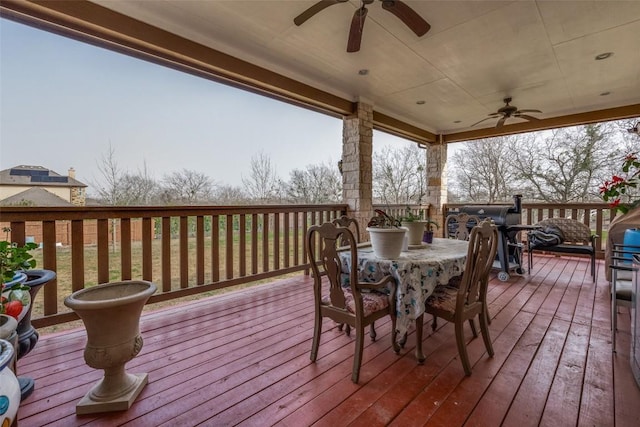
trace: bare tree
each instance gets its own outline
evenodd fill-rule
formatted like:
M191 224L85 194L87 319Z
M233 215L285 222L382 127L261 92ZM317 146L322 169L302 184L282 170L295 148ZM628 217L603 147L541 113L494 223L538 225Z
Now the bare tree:
M217 204L222 205L228 205L239 204L244 203L247 198L243 191L241 187L234 186L230 185L219 185L215 190L213 197L213 201Z
M142 169L135 174L125 173L120 182L120 186L124 195L123 199L127 205L148 205L154 202L156 196L159 190L159 185L150 174L145 161Z
M610 169L616 148L620 146L620 141L614 138L615 129L612 125L602 123L554 130L551 135L543 140L538 139L535 143L521 143L512 145L512 162L519 172L521 182L533 189L532 198L549 202L582 202L597 198L597 188Z
M421 203L426 191L426 173L425 169L426 157L425 153L414 144L409 144L396 149L387 147L373 155L373 191L374 199L378 202L388 204L400 204Z
M278 200L281 190L282 184L278 176L269 156L263 152L261 152L251 158L251 172L248 178L242 177L245 192L250 198L261 203L270 203Z
M163 182L163 199L168 203L176 203L193 204L205 202L209 202L212 197L215 185L211 178L202 173L186 169L165 175Z
M100 159L97 163L97 168L100 173L102 179L92 181L92 186L97 193L98 199L103 203L110 205L122 205L123 197L121 186L121 181L126 172L120 168L115 157L115 149L109 144L108 152L102 155Z
M286 190L287 198L290 203L310 203L314 204L325 203L334 203L342 201L342 184L340 174L330 160L328 164L324 164L308 165L305 170L294 169L290 174L290 178Z
M514 192L521 194L522 188L517 188L516 181L517 173L510 158L511 154L510 146L529 140L527 135L515 135L501 138L490 138L471 142L454 154L448 170L452 178L451 187L456 188L462 199L488 203L493 203L510 199Z

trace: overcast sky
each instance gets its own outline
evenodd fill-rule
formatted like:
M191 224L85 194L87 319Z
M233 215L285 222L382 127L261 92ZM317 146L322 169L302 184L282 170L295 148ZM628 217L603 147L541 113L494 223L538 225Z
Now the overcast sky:
M250 159L263 150L270 158L282 179L288 180L291 169L302 169L311 164L337 162L341 156L342 128L341 120L173 70L0 18L0 170L23 164L43 166L66 176L69 167L76 168L76 178L87 184L100 181L96 166L112 145L119 166L134 173L145 164L154 177L161 178L164 173L185 169L206 173L217 183L240 185L249 172ZM388 145L408 142L380 132L374 132L374 151Z

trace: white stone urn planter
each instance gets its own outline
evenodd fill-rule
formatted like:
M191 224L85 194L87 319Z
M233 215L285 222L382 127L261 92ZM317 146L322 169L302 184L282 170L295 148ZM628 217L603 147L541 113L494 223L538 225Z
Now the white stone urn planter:
M373 250L376 256L383 259L397 259L401 254L403 247L403 242L407 229L403 227L382 228L374 227L367 227L366 230L370 235L370 239Z
M80 401L76 406L76 414L84 414L124 410L128 409L147 383L149 374L128 374L125 370L125 364L136 356L141 350L143 343L139 330L139 320L144 305L157 288L155 284L145 281L123 281L99 285L77 291L65 299L64 304L73 310L83 320L87 333L87 342L84 353L85 362L92 368L104 370L104 376Z

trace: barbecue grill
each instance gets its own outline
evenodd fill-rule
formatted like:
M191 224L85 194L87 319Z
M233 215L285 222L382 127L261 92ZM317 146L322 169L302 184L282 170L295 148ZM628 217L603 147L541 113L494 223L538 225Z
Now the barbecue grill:
M522 267L522 245L517 238L520 231L530 228L521 224L521 214L522 210L521 199L522 195L514 195L514 205L471 205L460 207L459 212L477 216L482 220L489 218L494 222L497 227L498 233L498 250L494 264L494 268L499 269L498 279L506 282L509 278L509 272L514 271L519 274L523 274L524 270ZM468 224L468 227L472 227L476 224Z

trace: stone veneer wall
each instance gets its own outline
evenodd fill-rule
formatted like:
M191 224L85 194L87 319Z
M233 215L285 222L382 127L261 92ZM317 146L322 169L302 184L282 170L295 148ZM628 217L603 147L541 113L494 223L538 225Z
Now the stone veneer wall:
M447 145L435 143L428 145L426 150L427 162L427 202L433 206L431 213L432 219L436 220L440 223L443 215L442 208L443 204L447 203ZM440 224L439 230L442 234L442 224Z
M348 216L354 217L360 225L361 235L361 240L367 240L366 225L373 215L372 200L372 171L373 131L373 109L372 105L360 102L357 106L356 114L343 118L343 142L342 165L343 187L343 199L349 206Z

